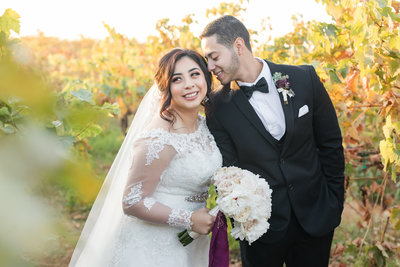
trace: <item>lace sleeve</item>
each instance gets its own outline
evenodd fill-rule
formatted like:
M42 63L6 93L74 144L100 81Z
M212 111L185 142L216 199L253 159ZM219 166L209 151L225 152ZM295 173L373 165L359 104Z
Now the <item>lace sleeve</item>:
M177 152L171 145L168 145L159 138L144 138L136 142L134 148L134 159L129 174L122 201L124 212L127 215L136 217L148 221L158 223L165 223L174 226L190 229L192 212L184 210L171 208L155 200L152 195L160 181L160 178L163 172L168 166Z

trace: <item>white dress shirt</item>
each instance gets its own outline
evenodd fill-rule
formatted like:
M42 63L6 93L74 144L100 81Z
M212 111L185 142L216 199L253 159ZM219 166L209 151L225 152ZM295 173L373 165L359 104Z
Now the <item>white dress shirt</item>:
M254 91L249 101L252 106L266 129L276 140L280 140L285 133L286 130L284 114L280 99L279 94L273 81L271 73L268 65L265 61L260 58L256 58L263 63L263 67L261 72L257 78L253 83L238 82L239 86L251 86L257 83L258 80L264 77L268 84L269 89L269 93L265 93L258 91Z

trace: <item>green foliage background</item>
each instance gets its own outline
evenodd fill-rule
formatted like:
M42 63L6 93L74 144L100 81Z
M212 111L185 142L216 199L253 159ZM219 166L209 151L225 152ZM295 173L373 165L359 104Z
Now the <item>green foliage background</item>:
M104 24L110 35L102 41L83 38L78 41L68 41L39 35L34 37L10 38L11 31L19 34L20 18L16 11L9 9L0 17L0 201L0 212L6 220L0 220L0 266L67 265L73 249L91 205L116 154L142 97L153 82L153 76L158 59L168 50L178 46L200 51L200 40L190 30L197 23L193 14L187 15L179 25L172 25L168 18L160 19L156 26L158 34L147 38L146 42L142 43L119 34L116 29ZM331 266L400 266L400 208L399 204L400 138L399 104L400 92L400 18L398 1L384 0L316 0L325 4L327 13L332 17L332 23L304 22L301 18L293 17L294 31L266 43L258 41L260 36L268 35L269 25L264 22L261 32L250 30L255 55L278 63L314 65L335 106L343 133L346 162L346 202L342 223L336 231L331 256ZM231 14L241 19L248 3L242 0L210 8L205 15L210 20L220 15ZM231 258L238 258L238 243L230 238ZM215 201L210 198L209 207L215 206ZM4 203L15 203L12 208Z

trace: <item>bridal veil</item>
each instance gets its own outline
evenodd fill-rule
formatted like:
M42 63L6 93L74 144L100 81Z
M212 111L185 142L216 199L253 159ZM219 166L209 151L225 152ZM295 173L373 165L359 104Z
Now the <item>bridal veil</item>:
M134 142L159 111L161 95L156 85L153 85L143 99L138 109L132 122L126 137L107 175L100 191L93 205L71 259L69 266L99 266L101 262L111 257L112 250L111 248L117 235L118 228L124 214L122 207L122 198L124 190L128 177L128 173L133 161L133 148ZM95 263L97 259L99 264Z

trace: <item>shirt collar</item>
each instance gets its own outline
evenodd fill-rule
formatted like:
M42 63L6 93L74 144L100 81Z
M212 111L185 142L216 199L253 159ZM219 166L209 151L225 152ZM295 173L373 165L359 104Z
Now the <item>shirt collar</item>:
M263 66L261 71L259 75L254 82L250 83L244 82L237 82L239 86L251 86L255 84L263 77L268 81L271 79L271 75L269 67L267 63L262 59L258 57L256 57L257 60L263 63Z

